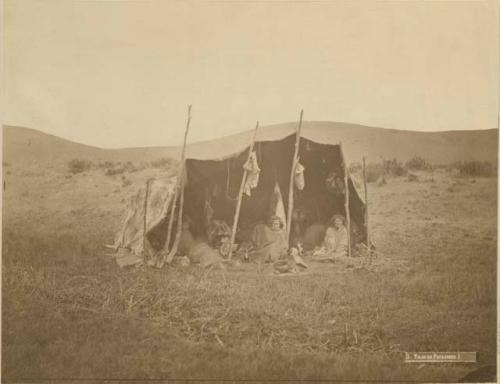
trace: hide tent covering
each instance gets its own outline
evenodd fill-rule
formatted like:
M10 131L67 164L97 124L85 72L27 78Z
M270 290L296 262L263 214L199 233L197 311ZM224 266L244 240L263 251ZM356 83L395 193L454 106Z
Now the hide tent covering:
M346 215L345 195L348 201L352 243L366 242L365 206L349 173L346 178L341 144L333 144L334 131L330 137L316 137L315 132L306 130L301 133L298 153L299 171L294 187L294 199L290 243L299 240L301 229L310 224L319 223L328 225L333 214ZM245 166L249 157L250 135L246 144L237 141L231 144L227 138L188 146L185 164L185 176L182 220L189 223L189 228L195 238L206 238L210 219L232 226L241 182ZM280 190L284 212L288 212L288 196L296 136L293 131L267 129L263 128L257 134L252 153L258 172L257 180L249 191L243 194L236 235L236 244L241 244L249 239L249 233L256 224L266 222L271 214L276 188ZM115 241L115 248L126 248L139 258L143 257L145 243L148 255L154 255L172 247L175 235L170 236L170 244L166 244L171 203L174 198L176 176L168 179L150 181L148 202L145 206L146 187L131 200L121 229ZM178 211L175 210L173 230L175 232ZM348 193L344 190L347 179ZM178 195L177 210L181 199ZM146 207L146 217L144 220L144 207Z
M130 199L119 231L116 236L114 247L116 249L124 248L130 250L131 254L124 263L131 264L142 261L144 250L144 245L154 248L160 248L160 244L150 241L155 239L161 241L161 236L151 236L157 233L159 228L165 226L165 221L168 217L168 208L174 197L174 192L177 181L177 176L173 176L165 179L154 179L149 181L148 188L143 188L135 195ZM144 241L144 233L152 239L147 242ZM147 202L146 199L146 190L148 189ZM165 235L163 242L167 239Z

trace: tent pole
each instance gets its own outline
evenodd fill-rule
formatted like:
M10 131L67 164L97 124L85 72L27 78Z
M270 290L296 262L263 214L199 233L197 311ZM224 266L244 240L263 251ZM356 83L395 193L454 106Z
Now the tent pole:
M180 198L178 214L178 219L177 223L176 234L172 248L169 253L166 259L166 263L169 264L172 262L173 258L177 252L180 241L182 230L182 220L184 200L184 184L182 181L180 187L181 189L180 194Z
M179 187L181 176L179 175L177 179L176 184L174 188L174 195L171 204L169 221L167 231L167 236L162 252L163 257L159 262L158 266L161 268L164 264L166 259L166 255L168 254L169 250L169 246L171 241L171 237L177 204L178 195L180 187ZM168 214L168 209L167 212Z
M231 260L232 256L232 251L236 233L240 212L241 206L244 187L246 180L248 172L245 168L244 170L243 175L241 182L237 201L236 208L233 220L229 249L228 260ZM257 121L253 136L251 144L249 149L247 163L253 151L254 146L259 125Z
M292 160L291 173L289 187L288 201L287 224L286 228L287 232L287 244L289 244L290 239L291 225L293 212L294 198L294 182L295 170L298 159L298 156L300 140L301 131L303 115L303 110L301 110L299 123L297 127L296 134L296 138L293 158Z
M147 239L146 235L147 231L147 207L149 195L150 185L152 179L148 179L146 182L145 195L144 202L143 223L143 259L145 263L146 261L147 257L146 245L147 247Z
M368 248L366 249L370 250L369 222L368 209L368 196L367 187L366 170L365 157L363 157L363 180L364 186L365 206L365 217L366 237L366 244Z
M349 183L348 185L349 178L348 173L348 169L343 151L342 145L340 142L339 145L344 173L345 195L344 193L345 199L344 203L345 207L346 219L348 239L348 256L351 257L351 229L350 220L349 197Z
M180 173L177 179L174 191L174 195L171 204L169 222L167 230L167 237L162 252L162 259L157 262L157 267L162 268L166 260L169 253L169 247L171 240L172 235L173 225L179 192L180 188L182 188L181 183L181 179L183 178L183 174L185 155L185 151L187 138L187 134L189 129L190 115L191 106L188 106L188 121L185 132L183 146L181 153L181 168Z
M180 178L178 178L175 185L174 194L172 201L169 205L171 206L170 210L170 214L168 226L167 231L167 236L166 241L163 248L163 254L164 254L168 253L168 249L170 244L172 228L173 228L173 224L175 213L177 200L178 196L179 184ZM168 209L167 212L168 214Z
M191 105L188 105L188 114L186 126L182 151L181 156L181 168L179 178L178 188L180 189L180 198L177 223L176 234L173 246L168 255L166 259L167 264L171 263L177 251L180 240L181 233L182 229L182 220L184 200L184 194L185 172L185 155L187 139L188 134L190 125L191 117Z
M169 220L167 231L167 235L166 240L163 247L157 260L157 267L163 266L165 255L168 251L168 247L170 243L171 237L171 233L173 225L173 219L175 214L177 195L178 182L178 178L174 187L174 194L168 202L167 208L165 214L167 217L170 213Z

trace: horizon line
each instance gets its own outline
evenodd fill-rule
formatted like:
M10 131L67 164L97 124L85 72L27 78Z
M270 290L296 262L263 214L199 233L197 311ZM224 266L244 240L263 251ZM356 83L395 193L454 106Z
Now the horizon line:
M182 143L175 145L164 145L128 147L104 147L80 142L50 133L40 129L28 127L20 125L2 123L2 129L8 127L13 128L17 128L35 131L73 143L102 150L127 150L134 149L157 148L182 148ZM499 130L499 127L473 129L457 130L452 130L424 131L407 129L389 128L338 121L316 120L305 120L301 123L324 123L351 125L357 128L361 127L366 128L378 129L390 131L420 133L435 134L453 132L468 132L494 130ZM205 139L187 143L187 145L200 144L239 135L254 131L252 129L248 129L243 131L239 131L231 134L217 136L211 139ZM298 121L289 121L285 122L265 125L260 125L259 129L291 124L298 124Z

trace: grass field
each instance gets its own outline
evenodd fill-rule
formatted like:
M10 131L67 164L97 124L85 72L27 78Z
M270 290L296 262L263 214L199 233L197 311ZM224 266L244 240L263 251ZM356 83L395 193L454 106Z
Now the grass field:
M418 182L409 182L404 178L389 178L387 185L370 184L370 216L373 238L379 252L390 259L407 263L407 271L349 271L334 265L326 265L320 273L282 279L239 269L206 273L195 266L157 270L145 268L119 269L102 246L113 242L127 198L151 176L160 175L158 170L148 169L125 176L106 176L99 169L71 176L55 169L22 169L12 166L4 167L6 186L3 203L2 372L3 379L55 378L146 379L312 379L360 381L455 381L480 366L496 363L496 256L497 178L458 178L442 171L435 174L432 182L429 174L421 173ZM478 364L404 364L403 351L478 351Z

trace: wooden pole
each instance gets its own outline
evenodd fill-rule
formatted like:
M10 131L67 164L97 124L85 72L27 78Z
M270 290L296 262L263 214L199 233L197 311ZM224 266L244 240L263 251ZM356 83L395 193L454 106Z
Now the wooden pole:
M182 151L181 156L181 169L180 171L178 187L181 193L180 198L177 223L176 236L172 248L168 254L166 260L167 264L170 264L177 251L180 239L182 228L182 219L184 199L184 193L185 171L185 155L187 139L188 134L190 125L191 117L191 105L188 105L188 116L186 126Z
M245 183L247 178L248 172L245 168L243 173L242 180L241 180L235 212L233 220L230 242L228 258L230 261L232 257L232 252L233 246L235 239L237 227L239 219L240 212L243 194L244 188ZM251 144L249 148L248 156L247 161L248 162L253 151L254 146L259 125L257 121L253 136Z
M342 145L343 144L339 143L339 147L344 173L345 194L344 192L345 199L344 204L345 206L346 220L348 239L348 256L351 257L351 231L350 220L349 197L349 186L348 182L349 180L348 169L343 151Z
M370 249L370 245L369 226L368 205L368 196L367 187L366 170L365 157L363 157L363 182L364 186L365 206L365 212L364 219L365 217L366 238L366 244L368 248L369 251Z
M170 243L171 238L171 234L173 223L173 218L175 214L176 203L177 197L177 190L178 178L174 187L174 192L172 197L168 201L165 216L171 215L169 217L169 221L166 234L166 239L163 247L161 252L160 252L156 262L157 267L163 266L164 262L165 256L168 252L168 248Z
M175 212L177 205L178 196L180 188L181 174L179 174L175 186L173 199L171 203L169 222L167 230L167 236L162 252L163 256L158 266L161 268L164 264L167 256L169 252L169 246L170 246L173 224L175 216ZM182 151L184 153L184 146ZM182 171L182 165L181 166L181 173ZM180 163L182 164L182 159ZM183 156L181 153L181 157ZM184 143L185 146L185 140Z
M146 263L147 255L147 207L149 195L150 184L152 180L153 179L148 179L146 182L145 195L144 202L143 223L143 259Z
M297 127L296 134L296 138L293 158L292 161L291 173L289 187L288 201L287 224L286 231L287 229L287 244L289 244L290 239L291 225L293 212L294 198L294 187L295 171L298 159L298 156L300 140L301 131L303 115L303 110L301 110L299 123Z
M178 214L178 218L177 225L176 234L172 248L169 253L166 260L167 264L169 264L172 262L173 258L177 252L180 241L182 230L182 220L184 200L184 183L182 183L181 188L180 196L180 200Z
M180 177L180 175L179 175L175 186L173 199L170 205L171 205L170 213L169 222L167 230L167 236L166 241L163 248L163 254L169 253L168 252L169 246L170 244L174 218L175 214L177 200L178 196ZM168 214L168 209L167 212Z

